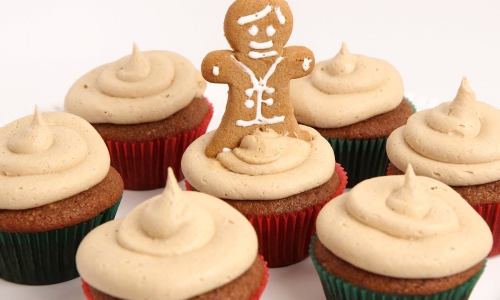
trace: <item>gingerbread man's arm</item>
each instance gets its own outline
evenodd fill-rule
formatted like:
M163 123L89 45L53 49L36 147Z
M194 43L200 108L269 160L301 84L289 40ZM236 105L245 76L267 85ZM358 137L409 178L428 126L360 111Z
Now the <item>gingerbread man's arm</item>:
M231 50L216 50L218 51L213 51L207 54L203 60L201 68L202 75L208 82L215 83L224 83L228 84L234 81L234 73L241 72L241 68L235 63L234 54Z
M287 67L289 71L288 73L291 79L303 77L311 73L313 69L315 64L315 60L314 55L311 50L305 47L301 46L291 46L289 47L285 47L283 55L286 61Z

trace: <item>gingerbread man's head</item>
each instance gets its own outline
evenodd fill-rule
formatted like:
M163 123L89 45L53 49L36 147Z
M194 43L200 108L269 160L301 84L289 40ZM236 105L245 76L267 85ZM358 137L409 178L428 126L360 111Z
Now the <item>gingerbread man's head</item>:
M236 0L229 8L226 15L224 23L224 30L227 41L233 50L238 54L248 55L251 58L256 59L279 55L281 55L284 47L291 35L293 24L293 15L287 2L283 0Z

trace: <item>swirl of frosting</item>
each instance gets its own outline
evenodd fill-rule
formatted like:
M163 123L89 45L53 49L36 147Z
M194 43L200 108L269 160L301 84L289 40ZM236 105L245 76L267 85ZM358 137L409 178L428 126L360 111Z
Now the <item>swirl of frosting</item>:
M432 109L421 111L409 118L407 124L394 131L389 137L387 144L387 153L392 163L401 169L406 165L411 162L418 174L432 177L452 186L475 185L500 180L500 143L500 134L497 130L500 126L500 111L484 103L476 101L475 94L470 87L466 78L464 77L453 102L445 102Z
M251 266L257 255L258 245L255 230L244 216L226 203L212 196L196 192L181 191L174 176L173 172L169 170L168 182L162 194L145 201L132 210L125 218L115 220L102 225L89 233L80 244L76 256L77 269L82 277L92 286L115 297L125 299L188 299L224 285L240 276Z
M0 140L2 148L0 152L0 209L24 209L37 207L47 204L72 196L88 189L100 182L106 177L110 164L110 158L106 147L100 136L88 122L77 116L63 112L40 113L36 107L34 115L25 117L8 124L0 129Z
M169 117L189 104L193 98L202 97L206 87L206 82L201 75L187 59L175 53L166 51L154 51L140 52L134 43L133 53L114 62L100 66L86 74L75 82L68 92L65 99L65 106L66 110L82 117L91 123L133 124L157 121Z
M314 129L304 126L300 126L302 130L306 130L312 135L312 141L308 142L280 135L271 130L263 132L258 131L244 138L239 148L235 148L232 152L223 152L218 154L216 158L207 158L203 152L215 132L207 133L196 140L188 147L181 161L183 173L188 182L199 191L221 198L237 200L273 200L283 198L303 192L319 186L327 181L334 174L335 156L329 143Z
M239 148L235 148L230 152L222 152L217 155L217 159L228 169L239 174L256 175L273 174L287 171L296 167L306 160L309 154L311 148L308 142L300 139L283 136L270 129L264 131L256 130L253 134L245 136L242 140Z
M321 128L336 128L353 124L389 111L397 107L403 98L403 82L397 70L385 61L360 55L351 54L343 42L340 52L332 59L318 62L310 75L302 78L292 80L290 84L291 91L290 96L294 107L297 120L304 124Z
M467 202L448 186L434 179L422 176L416 176L409 165L405 175L378 177L361 182L349 192L328 203L319 213L316 225L319 240L333 253L344 260L364 270L382 275L400 278L437 278L456 274L470 268L486 257L492 246L492 236L488 226Z
M123 220L117 232L117 240L120 245L133 251L149 255L160 256L165 256L178 255L201 248L209 242L213 237L215 233L215 225L211 216L208 211L197 206L193 206L184 199L180 187L173 180L169 180L163 194L157 196L148 201L147 205L143 205L129 213L127 217ZM170 167L168 171L168 176L174 176Z

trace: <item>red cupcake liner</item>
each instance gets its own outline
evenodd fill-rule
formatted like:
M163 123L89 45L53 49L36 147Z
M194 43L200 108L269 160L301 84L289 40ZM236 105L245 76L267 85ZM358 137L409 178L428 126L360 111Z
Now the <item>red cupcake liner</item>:
M261 284L259 288L249 299L250 300L259 300L268 282L269 276L269 270L267 266L267 263L261 255L258 255L259 258L264 266L264 276L262 280ZM87 299L88 300L94 300L94 299L90 291L90 289L88 283L83 279L81 279L83 292Z
M489 203L491 204L474 205L472 206L482 217L488 225L492 232L493 238L493 246L488 256L491 257L500 254L500 203Z
M130 190L149 190L165 187L168 167L172 167L178 182L184 178L181 169L181 158L187 147L196 139L205 133L209 123L213 115L213 105L204 98L209 107L209 111L201 123L196 127L189 131L181 133L169 138L138 142L105 140L107 146L111 157L111 165L119 172L123 179L125 189Z
M269 270L268 265L264 258L259 254L258 256L264 266L264 276L262 280L261 284L259 288L249 299L250 300L259 300L268 282L269 276Z

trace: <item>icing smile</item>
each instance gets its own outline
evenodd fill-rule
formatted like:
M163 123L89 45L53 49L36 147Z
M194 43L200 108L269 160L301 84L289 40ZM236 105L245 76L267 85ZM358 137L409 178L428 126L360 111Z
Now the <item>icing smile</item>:
M250 48L258 50L267 49L274 47L273 46L273 42L271 41L264 42L260 42L250 41L249 46Z

